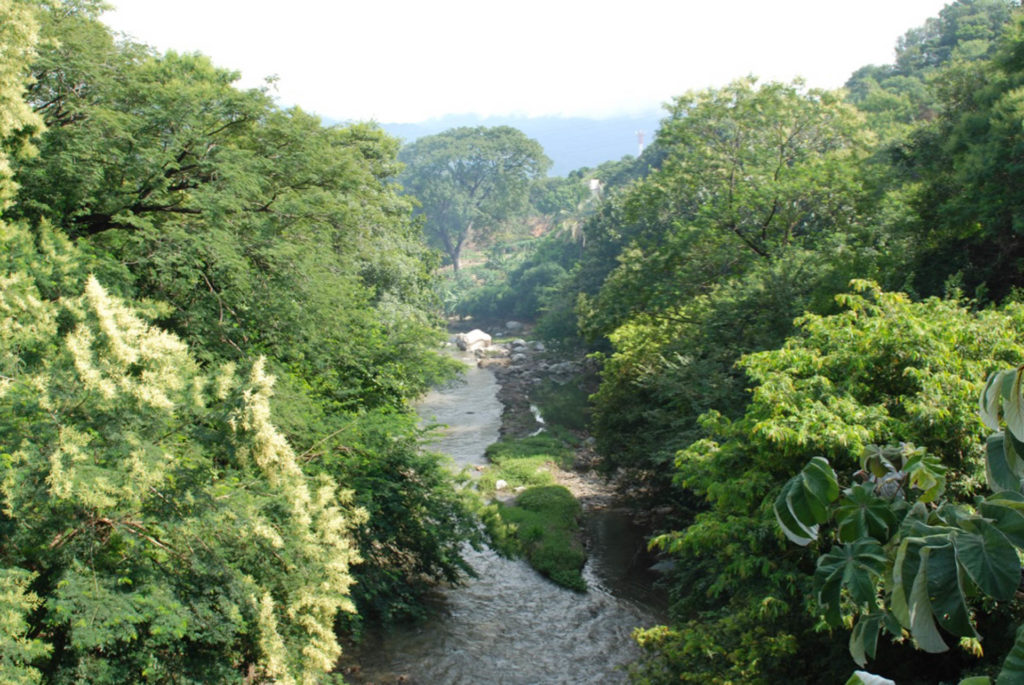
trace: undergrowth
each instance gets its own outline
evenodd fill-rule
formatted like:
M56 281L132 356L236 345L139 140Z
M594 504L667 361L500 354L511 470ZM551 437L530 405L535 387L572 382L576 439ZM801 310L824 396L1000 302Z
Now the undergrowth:
M493 465L480 476L478 487L482 493L494 493L497 480L505 480L508 489L525 488L512 503L497 503L490 511L491 515L485 517L493 543L500 553L510 556L524 556L536 570L558 584L577 591L586 591L586 583L580 573L586 559L580 537L580 505L567 488L554 484L553 468L571 468L574 451L560 438L547 432L534 436L500 440L487 448L486 455Z

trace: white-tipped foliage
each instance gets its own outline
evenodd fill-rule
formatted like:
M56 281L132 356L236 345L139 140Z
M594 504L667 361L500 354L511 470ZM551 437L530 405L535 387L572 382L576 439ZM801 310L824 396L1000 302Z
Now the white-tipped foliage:
M76 673L134 678L130 663L149 652L155 673L173 673L181 667L181 639L192 643L224 672L247 673L281 683L312 683L332 668L341 652L333 630L338 611L352 611L350 566L359 560L349 530L366 515L350 506L350 496L326 476L308 477L298 465L293 449L272 423L270 407L273 379L258 359L244 383L228 368L217 370L212 378L203 375L181 340L144 322L127 303L107 293L91 276L78 297L46 302L28 276L17 272L0 275L7 287L0 292L0 345L5 385L0 442L4 447L0 500L14 532L3 548L3 565L15 565L30 552L52 583L43 620L51 634L65 635Z

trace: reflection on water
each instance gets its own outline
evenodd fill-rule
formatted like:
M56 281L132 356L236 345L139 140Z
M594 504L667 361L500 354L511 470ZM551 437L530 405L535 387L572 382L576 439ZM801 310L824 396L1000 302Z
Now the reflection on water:
M486 447L498 439L502 407L496 396L498 386L493 372L476 367L475 358L470 355L461 358L467 365L462 379L428 393L417 406L417 410L424 424L438 423L447 426L426 447L449 455L458 466L484 463L483 454Z
M583 573L591 589L583 595L559 587L541 577L524 562L504 559L490 551L468 551L467 557L479 576L456 588L440 588L430 599L435 616L421 625L398 627L385 635L369 636L353 655L361 670L346 676L350 682L383 684L401 682L431 685L626 683L623 667L638 655L630 636L634 627L657 622L647 605L650 592L642 576L643 564L637 557L636 533L621 512L598 512L587 525L594 539L591 559ZM430 393L418 408L425 420L449 424L431 448L450 454L458 465L483 463L483 449L498 437L501 407L495 396L497 386L491 371L468 367L465 382Z

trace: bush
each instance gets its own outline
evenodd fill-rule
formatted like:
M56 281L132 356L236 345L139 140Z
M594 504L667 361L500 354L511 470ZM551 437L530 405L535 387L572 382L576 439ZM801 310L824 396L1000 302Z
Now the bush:
M580 538L578 518L581 511L580 505L568 490L562 486L550 485L527 488L518 498L515 506L500 505L498 511L504 522L513 525L518 545L531 565L539 572L561 586L581 592L586 590L586 583L581 574L586 557Z

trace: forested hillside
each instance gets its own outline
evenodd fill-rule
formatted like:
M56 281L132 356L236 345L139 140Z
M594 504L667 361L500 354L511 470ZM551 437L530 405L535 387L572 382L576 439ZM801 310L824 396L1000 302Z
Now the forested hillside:
M747 77L673 98L652 144L641 154L547 178L550 162L539 144L512 127L461 127L402 145L373 124L330 126L298 108L282 109L266 89L238 89L236 75L198 54L165 53L110 34L98 0L0 0L0 629L0 682L336 682L340 644L376 627L423 615L425 592L473 572L464 554L491 534L527 547L544 533L497 522L529 519L511 497L488 511L441 457L424 450L413 404L430 386L454 377L457 365L438 351L446 336L442 315L521 330L544 340L514 347L566 372L555 393L565 425L532 442L572 463L572 441L647 526L670 606L665 624L634 632L642 653L628 674L636 683L844 683L858 667L901 683L1018 682L1024 677L1024 488L1024 11L1015 0L958 0L898 40L893 64L863 66L837 92ZM544 552L553 558L572 547L572 588L583 589L577 502L553 485L565 533ZM549 463L510 436L492 450L496 465L550 484ZM496 470L480 480L498 490Z
M439 458L421 451L409 401L452 370L434 351L443 334L433 309L432 257L396 184L398 142L371 126L328 127L300 109L281 110L264 91L235 89L235 76L199 55L161 54L131 42L116 41L98 20L99 2L0 1L0 139L3 143L0 312L0 464L4 641L0 641L0 680L7 682L275 681L314 682L333 668L339 652L337 636L357 632L361 621L389 620L417 612L419 594L432 582L462 573L461 544L477 539L474 504L453 489L453 478Z
M1004 0L960 0L899 39L894 64L864 66L837 92L747 78L673 99L652 146L642 157L545 181L535 188L534 209L551 227L542 238L520 242L513 253L494 246L473 290L456 307L468 315L534 319L549 343L601 360L600 386L590 398L601 469L617 477L641 510L660 512L652 545L675 562L665 586L672 599L672 624L637 633L648 655L632 673L639 682L843 682L859 664L901 682L955 682L967 674L998 674L1021 620L1020 593L977 576L976 563L1003 564L1006 579L1019 572L1016 531L998 508L976 509L975 499L993 490L1005 501L1018 501L993 459L1017 469L987 437L1000 424L978 418L978 398L990 373L1022 364L1020 217L1024 20L1017 3ZM809 463L812 457L825 457L836 497ZM927 550L932 553L928 597L910 592L923 582ZM963 550L985 530L984 562ZM1018 388L1007 380L1000 391L1011 417Z

